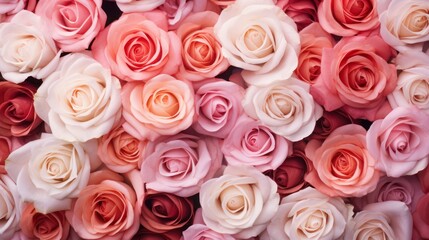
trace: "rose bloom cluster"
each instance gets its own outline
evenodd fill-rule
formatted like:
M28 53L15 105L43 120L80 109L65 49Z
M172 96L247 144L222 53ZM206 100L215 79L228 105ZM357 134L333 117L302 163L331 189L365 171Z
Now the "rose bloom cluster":
M355 240L366 239L413 240L429 239L429 2L424 0L110 0L0 0L0 239L56 239L266 240L337 239Z

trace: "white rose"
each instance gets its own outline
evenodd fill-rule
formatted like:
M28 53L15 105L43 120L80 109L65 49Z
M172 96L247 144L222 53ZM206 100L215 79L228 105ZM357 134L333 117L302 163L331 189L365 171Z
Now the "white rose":
M344 232L347 222L353 217L353 206L344 203L343 199L339 197L330 197L317 191L316 189L309 187L283 198L278 211L269 224L267 230L261 238L261 240L279 239L288 240L310 239L319 240L328 240L339 239Z
M97 146L96 141L90 141L84 144L76 142L70 143L56 138L50 134L46 134L40 139L32 141L12 152L6 161L6 169L11 178L16 182L19 194L24 201L32 202L39 212L46 213L69 209L71 205L71 198L77 197L80 191L87 185L89 177L91 165L91 160L95 165L97 160L96 153Z
M0 175L0 237L2 239L10 239L15 232L20 229L19 225L20 221L22 203L18 193L17 185L6 175Z
M214 27L214 31L222 46L222 52L225 58L227 58L231 65L244 69L242 75L245 81L249 84L263 86L270 84L278 80L290 78L298 65L298 55L300 51L300 39L295 22L270 0L238 0L222 11L217 23Z
M50 127L54 136L67 141L79 141L84 142L88 140L100 137L109 132L120 117L121 101L120 95L121 87L119 80L111 75L110 71L106 69L98 62L89 56L81 53L76 53L65 56L61 60L58 69L47 78L45 80L39 88L34 98L34 103L36 112Z
M217 232L224 234L234 234L234 237L247 239L258 235L265 229L268 223L277 211L280 197L277 192L277 187L276 183L253 167L247 167L227 166L222 176L218 178L214 178L204 183L201 188L200 193L200 201L202 209L202 213L204 221L208 227Z
M294 78L287 79L289 80L277 82L265 87L260 87L251 86L247 88L243 105L245 112L251 117L260 120L262 124L268 127L275 133L284 137L293 142L299 141L308 136L313 132L316 122L323 115L323 110L313 99L309 92L310 87L309 84Z
M116 0L116 2L120 10L125 13L139 12L143 12L150 11L155 9L163 4L164 4L165 0Z

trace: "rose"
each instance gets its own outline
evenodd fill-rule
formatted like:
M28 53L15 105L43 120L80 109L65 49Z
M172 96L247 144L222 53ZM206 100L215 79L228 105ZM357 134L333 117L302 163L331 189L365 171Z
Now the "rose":
M285 160L288 155L292 152L292 146L290 142L284 138L271 132L268 128L260 124L259 122L247 117L242 116L228 135L223 142L222 147L222 151L228 164L237 166L244 165L254 166L261 172L278 168Z
M245 99L243 101L243 106L246 113L251 117L257 119L275 133L284 137L293 142L298 141L310 135L314 129L316 122L322 115L323 111L321 107L314 102L313 98L309 93L310 85L295 78L290 79L272 84L266 87L259 88L255 86L251 86L246 89Z
M368 131L367 137L367 144L369 153L373 156L378 159L377 168L385 172L388 176L395 177L406 175L412 175L425 168L429 161L429 129L424 126L429 120L429 115L414 108L410 108L400 107L395 109L387 115L385 119L381 119L374 122Z
M162 74L150 79L147 83L141 82L130 82L124 85L121 93L123 109L123 116L126 121L123 126L126 131L136 138L143 140L148 139L152 141L162 135L173 135L190 127L193 121L195 111L194 106L194 92L192 87L188 82L178 80L171 76Z
M6 1L2 1L0 4L0 20L1 22L10 20L8 19L13 16L19 12L24 9L31 11L33 11L36 5L36 0L8 0Z
M335 42L331 35L327 33L320 27L319 23L314 23L303 29L299 34L301 42L301 50L299 54L298 66L295 72L298 78L298 79L302 80L311 84L315 82L320 75L321 71L321 66L322 52L324 48L332 48L335 44Z
M224 8L234 3L237 0L209 0L213 3L223 8Z
M182 63L177 74L178 78L194 81L202 80L208 78L212 78L216 76L227 69L229 65L227 59L223 57L220 44L217 40L213 32L213 27L216 23L218 19L218 15L216 13L209 11L205 11L192 14L185 18L176 31L177 35L181 41L182 45Z
M421 171L417 173L417 176L419 180L421 189L424 193L428 193L429 191L429 180L428 182L429 176L429 168L427 167Z
M261 238L261 240L278 239L283 239L287 240L292 239L318 239L322 240L339 239L345 230L346 224L352 217L353 213L353 206L344 203L343 199L336 197L332 198L319 192L313 188L309 187L286 197L281 202L279 209L267 227L267 234Z
M154 142L150 142L146 149L143 163L141 167L141 176L148 189L152 189L159 192L168 192L183 197L188 197L198 193L202 184L213 177L222 164L222 155L218 139L202 136L183 134L179 134L174 136L161 138Z
M79 193L87 184L91 166L91 162L96 168L96 157L93 152L97 147L95 142L91 141L84 144L75 142L71 143L60 140L52 136L53 135L43 135L41 139L35 140L28 143L11 153L6 162L6 169L10 177L16 182L19 193L24 201L32 202L37 211L45 214L52 212L69 209L73 198L77 197Z
M167 0L115 0L120 10L125 13L142 12L150 11L155 9L163 4Z
M125 173L133 169L140 167L141 163L143 159L143 152L146 146L147 142L139 140L132 136L124 130L122 126L120 125L101 137L98 142L98 148L97 152L100 159L108 168L116 172L121 173Z
M2 202L2 208L0 208L0 238L5 239L11 238L14 233L20 228L19 224L21 216L22 201L19 195L17 186L9 176L1 174L0 177L0 202Z
M189 15L193 13L204 12L202 11L210 10L214 11L215 10L210 4L207 0L165 0L164 4L159 7L159 9L167 13L169 28L171 30L177 29L181 25L183 20Z
M296 192L309 184L304 180L306 175L310 172L313 167L311 161L306 157L304 152L305 146L305 142L298 142L293 144L293 153L285 159L283 163L277 168L273 170L266 171L264 174L268 176L274 180L278 186L277 192L283 197L292 193Z
M203 221L201 208L200 208L196 210L194 220L192 225L184 231L183 231L181 240L235 240L235 238L231 236L231 235L218 233L212 230L204 224L204 221Z
M283 9L284 12L294 20L297 25L298 31L300 31L307 26L314 22L318 22L317 11L318 6L321 0L278 0L276 5Z
M46 0L42 0L38 2L35 13L43 19L53 38L61 49L68 52L77 52L87 49L92 41L101 30L103 30L106 23L107 17L105 13L101 8L102 2L101 0L92 0L88 1L82 0L58 0L54 1Z
M136 203L137 201L136 194L132 188L123 182L112 180L104 180L99 183L86 186L80 193L78 198L74 202L72 209L66 212L66 216L68 220L73 228L81 238L90 239L98 239L102 238L111 239L122 239L127 240L131 239L138 230L139 226L138 218L140 211Z
M185 229L190 222L191 224L194 214L194 205L191 199L177 196L173 194L153 191L149 189L146 193L143 204L141 206L141 210L140 223L147 229L156 233L164 233L178 229Z
M42 121L35 112L33 105L33 96L36 91L36 87L29 83L16 84L4 81L0 83L0 134L4 136L9 136L22 137L30 134L39 126Z
M411 239L413 222L412 218L407 206L403 203L398 201L386 201L388 202L375 203L367 205L362 211L357 213L353 219L349 221L345 232L344 239L356 240L359 239Z
M327 138L331 133L332 131L341 126L352 123L352 118L345 113L339 110L330 112L324 111L322 116L316 123L316 124L315 128L313 132L309 137L311 139L323 140Z
M326 111L332 111L344 106L344 110L354 118L364 118L371 121L383 117L390 111L390 107L387 101L386 96L392 92L396 85L397 78L395 65L387 63L392 54L392 50L379 36L354 36L356 37L343 38L337 43L333 49L323 49L321 66L323 70L319 79L311 86L311 93L317 102L325 107Z
M359 125L353 124L349 124L340 127L334 130L323 142L316 140L311 140L307 145L305 149L305 154L312 162L314 167L310 173L304 179L321 192L330 196L353 197L360 197L374 190L381 174L375 167L377 163L376 159L368 152L365 138L366 134L366 130Z
M371 30L379 26L377 10L378 0L362 0L342 1L338 2L334 0L325 0L319 5L318 12L318 16L321 26L328 32L340 36L352 36L362 32Z
M92 45L92 51L96 59L106 67L110 67L113 74L122 80L128 81L141 80L145 81L162 73L170 75L176 73L181 62L181 52L180 41L175 33L171 32L167 32L168 25L165 13L157 11L146 13L138 13L124 14L116 21L111 24L98 35Z
M226 234L234 234L233 236L237 238L248 238L253 237L261 233L266 227L271 218L274 216L278 208L279 196L276 192L277 188L276 184L269 177L265 176L255 168L247 166L227 166L224 171L221 177L211 179L202 185L200 192L200 202L204 221L209 228L219 233Z
M45 79L35 95L34 103L36 112L50 127L54 136L67 141L80 141L84 142L94 138L97 138L109 132L114 125L119 120L121 107L120 92L121 87L118 79L111 76L110 71L106 69L99 63L91 57L81 53L73 53L62 58L58 69Z
M243 114L243 110L241 102L244 97L244 89L238 85L232 82L221 80L223 79L211 79L213 80L204 81L201 86L196 89L195 96L195 106L197 119L193 126L194 129L199 133L206 135L220 138L224 138L229 134L236 123L237 119Z
M57 50L54 41L50 38L50 34L42 29L43 25L42 18L26 10L23 10L18 13L8 22L0 23L0 35L3 36L0 40L0 71L6 80L16 83L20 83L26 80L27 77L33 77L41 79L46 77L57 67L61 52Z
M176 231L171 231L163 233L156 233L148 231L148 230L141 227L139 231L133 238L133 240L176 240L181 238L182 234L182 233L180 230Z
M30 239L62 240L66 240L68 236L70 228L70 225L67 221L65 216L64 211L53 212L51 213L45 214L37 212L32 204L27 204L23 209L21 217L20 225L22 233Z
M239 0L222 11L216 24L214 27L214 31L222 46L222 52L225 58L227 58L230 64L243 69L242 74L245 81L249 84L261 86L265 86L271 84L276 81L286 79L290 77L297 66L298 62L298 55L300 48L300 40L296 28L296 24L278 7L270 0L259 0L255 1Z
M5 161L8 157L11 152L20 147L23 143L20 138L9 138L2 136L0 136L0 174L7 174L5 167Z
M420 234L422 238L426 239L429 238L429 233L428 229L429 221L429 217L426 210L429 206L429 194L425 194L422 198L421 197L417 204L416 209L413 213L413 217L414 227L419 234Z
M427 14L429 10L429 3L424 0L413 0L409 1L391 0L381 0L378 4L378 10L380 25L380 33L385 42L399 51L406 51L409 47L413 47L413 45L421 45L417 48L420 48L422 43L429 40L429 18Z

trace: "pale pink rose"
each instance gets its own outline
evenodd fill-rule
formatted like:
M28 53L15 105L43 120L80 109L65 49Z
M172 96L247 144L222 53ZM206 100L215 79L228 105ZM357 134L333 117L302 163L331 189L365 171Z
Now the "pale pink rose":
M283 9L284 12L294 20L297 25L298 31L300 31L307 26L314 22L318 22L317 11L318 6L321 0L277 0L276 5Z
M222 11L219 17L218 21L214 27L214 31L222 46L222 52L225 58L227 58L230 64L243 69L242 75L245 81L249 84L263 86L291 77L298 64L298 56L300 49L300 39L294 21L270 0L239 0Z
M246 89L246 93L243 102L243 107L246 113L251 117L258 120L276 134L280 135L293 142L299 141L308 136L313 132L316 122L322 115L323 109L313 99L309 92L310 88L309 84L295 78L291 78L285 81L279 81L265 87L261 87L251 86Z
M219 10L215 8L206 0L165 0L164 4L158 8L166 13L168 18L169 29L172 30L177 29L181 25L183 20L189 15L193 13L203 12L208 10L218 12Z
M237 238L249 238L259 235L265 228L278 209L279 199L279 195L277 192L277 185L268 177L264 175L255 168L247 166L227 166L222 176L210 180L203 184L201 188L199 197L204 221L209 228L219 233L226 234L230 234Z
M58 47L67 52L77 52L87 49L92 41L101 30L103 30L107 19L106 13L101 8L102 0L39 0L36 9L35 13L42 17L46 27L50 33L52 37L56 42Z
M180 65L179 72L176 74L178 78L193 81L198 81L214 77L226 70L229 66L227 59L223 57L221 50L222 47L216 38L213 31L213 27L216 23L218 19L218 14L210 11L205 11L192 14L185 18L176 31L177 35L181 41L182 45L182 64Z
M162 135L173 135L190 127L193 122L195 110L194 105L194 92L191 84L185 81L178 80L171 76L162 74L155 77L146 82L130 82L124 85L122 92L123 117L126 121L123 126L126 131L136 138L143 140L148 139L152 141Z
M412 218L408 208L403 202L395 201L386 201L388 202L375 203L367 205L362 211L357 213L352 220L349 221L345 232L344 239L352 240L369 239L411 239L413 224Z
M318 16L320 24L327 32L340 36L352 36L362 32L368 31L378 27L379 23L378 19L377 8L378 0L351 0L347 1L325 0L319 5L318 12Z
M57 67L61 52L56 48L55 43L51 37L49 32L43 30L43 22L40 16L26 10L22 10L17 14L8 22L0 23L0 53L0 71L4 79L16 83L24 82L29 76L41 79L47 77Z
M36 0L4 0L0 1L0 22L7 21L16 14L21 11L25 9L29 11L33 11L35 8L36 4Z
M214 138L195 135L182 134L178 134L173 136L160 138L154 142L148 143L145 153L144 160L141 167L141 176L148 189L152 189L159 192L168 192L183 197L188 197L198 193L202 184L213 177L222 165L222 153L220 150L220 141Z
M121 92L121 86L119 80L111 75L110 71L102 66L102 65L91 57L82 53L73 53L61 58L58 69L46 78L35 94L34 103L36 113L49 125L52 132L56 137L69 141L80 141L84 142L101 136L109 132L114 125L120 118L121 100L120 96Z
M429 2L425 0L411 0L407 1L397 0L378 0L378 10L380 25L380 33L385 42L399 51L408 51L409 47L414 48L421 49L424 42L429 40L429 18L428 14L429 8Z
M222 151L228 164L238 166L246 165L255 167L261 172L278 168L285 160L287 156L291 154L292 150L292 144L283 137L275 134L259 122L246 116L242 116L238 120L235 126L222 143Z
M241 103L244 97L244 89L236 84L232 82L221 79L212 79L205 81L196 89L195 95L196 121L193 125L193 128L199 133L219 138L225 138L231 131L231 130L235 125L237 120L243 113L243 109Z
M27 203L23 208L21 218L20 225L22 233L29 239L59 240L64 240L69 239L68 237L70 229L70 225L65 216L65 211L59 211L45 214L37 212L33 205Z
M153 12L125 14L102 31L98 35L92 45L92 51L96 59L106 67L110 67L112 74L124 81L144 81L154 77L162 73L171 75L176 73L181 62L181 47L180 41L174 32L167 32L168 28L168 24L166 14L160 11L151 11Z
M283 198L276 214L271 220L270 224L267 227L267 233L261 237L261 240L280 239L289 240L314 239L325 240L340 239L345 229L347 222L352 218L353 212L353 206L344 203L343 199L339 197L331 197L319 192L313 188L309 187Z
M138 218L140 214L140 210L137 204L136 194L132 188L126 184L122 182L111 180L105 180L100 183L86 186L80 193L78 198L74 202L72 209L66 212L66 216L72 227L81 238L88 239L107 239L112 240L117 239L130 240L138 230L139 226Z
M416 209L413 213L413 223L416 233L422 237L421 239L428 239L429 237L429 215L427 210L429 207L429 194L425 194L418 202L416 208Z
M40 139L32 141L12 152L6 162L6 169L10 177L16 182L19 193L24 201L33 203L38 212L46 213L69 209L71 206L72 198L76 198L81 190L87 185L92 164L95 167L97 167L97 158L95 150L97 147L96 141L91 141L84 144L76 142L68 142L58 139L51 135L47 134Z
M429 161L429 129L425 126L429 121L429 115L415 108L398 107L394 109L383 119L378 120L373 123L369 129L367 135L367 148L371 155L378 159L376 167L391 177L399 177L405 175L411 175L415 174L426 167Z
M135 169L139 168L143 159L143 153L147 143L148 142L139 140L132 136L123 129L122 125L120 125L113 129L108 133L102 136L98 141L98 148L97 152L100 159L108 168L116 172L120 173L124 173L129 171Z
M311 140L307 145L304 152L314 165L314 169L304 179L321 192L330 196L353 197L359 197L369 193L375 189L381 174L375 167L377 163L376 158L370 155L368 151L365 137L367 133L365 129L359 125L353 124L349 124L340 127L335 130L327 137L325 141Z
M342 38L332 49L323 48L321 67L321 77L311 86L311 93L317 102L322 105L328 111L332 111L343 107L346 113L350 114L354 118L363 118L372 121L376 119L383 118L391 109L386 96L392 92L396 86L397 78L395 65L387 63L392 56L393 51L380 37L376 36L358 36L346 38Z
M315 82L320 75L321 71L321 66L322 52L324 48L332 48L335 44L335 42L331 35L327 33L321 28L319 23L313 23L299 32L301 43L301 50L299 54L298 66L295 72L298 78L298 79L302 80L311 84Z
M144 12L153 10L160 6L166 2L166 0L115 0L120 10L125 13Z
M223 234L218 233L210 229L210 228L203 224L193 224L183 232L183 236L180 240L236 240L231 235Z
M22 204L23 202L18 192L18 189L14 181L7 175L0 174L0 202L2 203L2 207L0 209L0 239L10 239L14 234L14 233L20 229L19 224L21 218Z

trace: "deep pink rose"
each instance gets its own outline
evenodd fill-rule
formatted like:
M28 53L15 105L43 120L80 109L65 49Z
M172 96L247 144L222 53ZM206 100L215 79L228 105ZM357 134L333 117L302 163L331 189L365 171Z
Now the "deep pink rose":
M181 229L177 230L167 231L169 232L160 233L152 232L146 229L145 229L142 225L136 235L131 239L134 240L178 240L182 237L182 233Z
M168 28L168 24L166 14L160 11L151 11L153 12L124 14L116 21L111 24L98 35L92 46L94 57L104 65L112 70L112 74L125 81L144 81L149 79L162 73L167 74L172 74L176 73L181 62L181 52L180 41L175 33L171 32L167 32Z
M33 84L28 83L15 84L11 82L3 81L0 84L0 135L5 136L11 136L20 137L28 135L39 126L42 121L37 115L34 109L33 102L33 98L37 89Z
M311 88L311 93L317 102L325 107L326 111L332 111L342 107L348 113L354 118L364 118L371 121L386 116L391 109L387 101L386 96L392 92L396 86L397 77L395 65L387 63L392 56L393 50L378 36L354 36L356 37L343 38L337 43L333 49L323 49L322 58L322 69L321 76Z
M294 20L297 25L298 31L300 31L307 26L314 22L318 21L317 13L317 9L319 4L321 0L278 0L276 5L283 9L284 12Z
M429 167L427 167L422 170L423 171L418 172L417 176L418 176L420 183L421 188L424 193L428 193L429 191Z
M323 140L327 138L331 133L333 131L339 127L345 125L349 124L353 122L351 117L347 114L340 110L336 110L338 111L327 112L329 111L324 111L322 116L316 123L316 124L315 128L313 132L308 138L311 139Z
M380 170L385 172L388 176L395 177L406 175L412 175L423 169L428 165L429 159L429 129L425 126L429 121L429 115L415 108L398 107L394 109L383 119L378 120L373 123L367 133L367 148L371 155L378 159L376 167Z
M414 227L419 234L425 239L429 239L429 194L426 194L418 201L416 209L413 213L413 215Z

